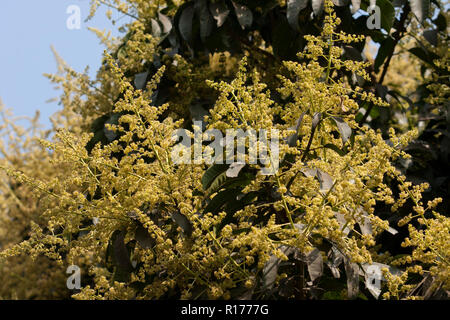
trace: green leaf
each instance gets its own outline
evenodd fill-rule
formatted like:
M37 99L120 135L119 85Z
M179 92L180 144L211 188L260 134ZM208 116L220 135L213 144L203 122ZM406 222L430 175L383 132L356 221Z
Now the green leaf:
M171 212L170 214L172 219L178 224L186 235L189 236L191 235L193 230L192 225L188 218L182 214L178 212Z
M250 9L243 5L235 2L236 1L232 1L238 21L242 28L243 29L244 29L251 26L253 21L253 15Z
M436 26L439 31L445 31L447 28L447 22L445 17L442 13L438 13L440 14L433 20L432 20L433 22Z
M341 135L342 140L345 145L346 142L350 137L352 133L352 129L350 127L342 118L338 117L332 117L332 118L336 124Z
M262 284L264 290L268 290L272 289L278 276L278 270L282 260L275 255L271 255L269 259L266 263L262 271ZM283 245L278 248L287 256L299 249Z
M145 249L149 249L153 247L156 243L155 239L152 238L149 234L147 229L141 226L140 226L136 229L135 234L135 238L137 242L141 247Z
M390 1L386 0L377 0L376 3L377 6L380 7L381 19L381 27L389 33L389 32L393 25L395 17L395 10L393 6Z
M431 29L433 30L427 30L423 32L423 35L426 40L431 44L434 46L437 46L438 38L438 32L439 31Z
M138 89L144 89L145 85L146 85L146 81L149 73L147 72L142 72L144 73L139 73L135 75L134 80L134 84L137 90Z
M204 117L210 113L199 103L195 103L197 104L191 104L189 107L190 114L193 121L202 121L203 123Z
M380 107L376 105L374 105L374 106L370 111L369 116L370 116L372 120L377 118L380 117L381 113L380 112Z
M205 42L207 37L211 34L214 22L213 18L210 14L206 0L198 0L195 4L194 6L200 21L200 36L203 42Z
M344 156L346 153L338 147L336 145L332 144L325 144L324 147L325 148L331 149L332 150L339 154L340 156Z
M438 59L439 59L439 56L434 53L419 47L415 47L408 50L408 51L416 56L423 61L428 63L432 66L434 66L434 64L433 60Z
M362 54L359 50L352 46L348 45L345 45L343 46L344 50L344 56L347 60L348 59L356 61L362 61L364 60Z
M382 98L384 100L386 100L386 97L388 93L388 91L387 87L377 83L375 86L376 91L378 96Z
M330 270L334 278L340 278L340 271L339 266L342 264L344 257L340 251L333 245L329 251L328 254L328 258L326 263Z
M213 17L217 22L217 27L221 27L226 20L230 12L230 11L227 6L223 1L216 1L218 2L210 3L209 8L211 13Z
M114 278L115 280L121 282L125 282L129 280L129 276L133 269L133 267L130 261L130 256L127 248L124 242L125 235L125 231L115 230L111 238L113 258L113 262L116 267Z
M378 50L377 57L376 55L374 66L375 72L378 72L380 67L381 67L386 59L392 52L394 48L394 40L389 36L381 42Z
M293 46L296 43L292 40L296 37L296 33L289 24L288 20L285 16L281 16L274 24L272 31L272 40L273 51L275 55L283 59L288 60L293 58L297 52Z
M211 194L216 192L222 188L227 179L226 172L223 172L212 182L210 186L207 190L208 193Z
M110 130L105 126L103 129L105 137L108 139L108 142L111 142L117 138L117 133L114 131ZM120 114L116 113L113 113L109 119L104 123L106 124L117 125L120 117Z
M299 27L298 20L299 12L307 6L308 2L308 0L288 0L287 3L287 18L290 25L294 30L299 31Z
M194 7L192 5L184 8L182 12L179 20L179 24L178 28L181 35L184 40L189 43L192 43L193 39L192 30L194 11Z
M203 188L206 192L214 181L214 180L218 178L218 176L224 173L225 173L229 166L228 164L214 164L206 170L201 179Z
M209 212L215 214L219 212L222 207L228 203L234 202L236 201L236 197L241 193L240 190L236 189L227 189L217 193L210 201L204 210L204 214Z
M346 297L342 291L328 291L324 293L322 297L323 300L346 300Z
M411 8L411 10L416 16L421 23L429 16L430 8L430 0L409 0Z
M393 4L394 7L398 8L403 7L406 2L406 0L393 0L392 4Z
M220 182L220 187L223 188L231 189L236 188L242 189L253 181L255 177L254 174L246 172L242 174L235 178L231 178L225 177L224 181ZM213 183L210 188L209 193L214 192Z
M288 137L287 138L287 142L290 147L295 147L297 144L299 128L300 128L305 113L304 111L296 122L296 126L289 129L294 129L295 131L295 133Z

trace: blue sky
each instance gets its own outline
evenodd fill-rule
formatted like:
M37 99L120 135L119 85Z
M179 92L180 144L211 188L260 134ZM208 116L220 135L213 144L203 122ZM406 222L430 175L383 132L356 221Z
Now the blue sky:
M60 108L56 102L48 103L46 101L60 94L42 73L56 73L56 63L50 47L52 45L64 60L77 71L83 71L86 66L90 65L90 73L93 77L100 64L104 47L100 44L98 38L86 27L113 30L113 35L118 35L117 28L105 17L106 8L102 8L92 20L84 22L89 13L90 0L2 0L0 4L0 31L2 43L0 47L0 98L6 107L12 109L15 115L33 116L36 110L40 110L41 114L40 122L46 127L50 126L49 117ZM70 15L65 12L70 5L78 5L81 10L81 28L72 30L67 28L66 22ZM120 20L119 25L128 22L125 17ZM113 18L119 18L120 14L114 13Z

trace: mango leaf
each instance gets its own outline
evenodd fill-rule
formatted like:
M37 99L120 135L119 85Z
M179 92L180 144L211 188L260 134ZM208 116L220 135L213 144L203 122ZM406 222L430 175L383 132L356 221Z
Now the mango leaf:
M181 228L186 235L189 236L191 235L193 230L192 225L188 218L182 214L178 212L175 211L170 213L171 217Z
M331 271L334 278L340 278L340 273L339 266L342 264L344 257L340 251L334 246L333 246L328 253L328 255L327 264Z
M430 0L409 0L411 8L411 10L415 15L421 23L429 16L430 8Z
M295 131L295 133L288 137L287 138L287 144L291 147L295 147L297 144L298 136L298 132L302 122L305 112L303 112L300 116L298 120L296 122L296 126L289 129L294 129Z
M110 130L105 126L103 129L105 137L108 139L108 142L111 142L117 138L117 133L114 131ZM120 117L120 114L116 113L113 113L109 119L104 123L106 124L117 125Z
M130 256L127 248L124 242L125 235L125 231L116 230L112 235L111 239L112 249L112 254L113 262L116 267L114 277L115 281L124 282L128 280L129 276L133 269L133 267L130 261Z
M295 41L292 40L296 37L296 32L293 30L288 21L287 18L282 16L275 22L273 27L271 31L273 42L272 40L273 51L275 55L283 59L288 60L293 58L297 52L297 50L295 47Z
M300 171L307 177L316 177L320 183L320 187L321 191L328 191L333 185L333 180L331 176L327 173L319 169L315 168L304 168Z
M378 96L382 98L384 100L386 100L386 97L388 93L388 90L387 86L382 85L378 83L375 86L376 91Z
M236 1L232 1L238 21L242 28L243 29L244 29L251 26L253 21L253 15L250 9L243 5L235 2Z
M440 14L433 20L432 20L433 22L436 26L439 31L445 31L447 28L447 22L445 17L442 13L438 13Z
M237 297L234 299L239 300L251 300L255 289L255 287L248 289L244 286L239 286L229 290L230 292L231 297Z
M147 229L142 226L140 226L136 229L135 234L135 238L137 242L141 247L145 249L149 249L153 247L156 243L155 239L152 238L149 234Z
M360 275L365 277L365 285L368 290L377 300L381 292L381 281L386 281L385 277L383 276L382 269L385 268L393 275L400 276L402 273L402 271L394 267L384 264L375 262L371 264L362 264L362 271L360 268Z
M408 51L416 56L423 61L428 63L432 66L434 66L434 64L433 60L438 59L439 59L439 56L432 52L424 49L420 47L416 47L408 50Z
M352 6L351 14L352 13L353 14L357 12L360 8L361 2L361 0L351 0Z
M380 44L380 46L378 50L374 65L375 72L378 72L380 68L386 59L392 52L394 48L394 41L391 36L387 36Z
M393 0L392 4L393 4L394 7L398 8L403 7L407 0Z
M232 178L234 178L238 176L240 171L246 165L245 163L233 162L229 167L226 172L226 176Z
M162 31L165 34L169 33L172 29L172 23L170 19L170 18L163 14L159 12L158 13L158 19L163 28Z
M219 212L223 206L234 201L235 202L238 195L241 193L240 190L234 189L230 189L232 190L227 189L219 192L213 197L204 210L204 214L209 212L215 214Z
M315 16L319 16L322 12L324 8L324 4L325 0L312 0L311 2L313 11Z
M283 261L274 255L271 255L269 259L266 263L263 269L262 274L262 282L264 290L269 290L273 288L275 282L278 275L278 271L280 264ZM299 250L292 247L285 246L281 246L279 249L287 256L292 253L296 250Z
M218 2L210 3L209 8L211 13L213 17L217 22L217 28L221 27L226 20L230 12L230 11L227 6L223 1L216 1Z
M306 255L305 263L306 262L311 281L313 282L323 274L323 258L321 253L319 249L315 248L314 248L311 252Z
M349 299L354 299L358 296L359 290L359 268L358 264L354 263L351 262L348 258L344 257L344 263L347 280L347 295Z
M332 0L332 1L335 6L346 6L349 2L349 0Z
M438 38L438 32L439 31L431 29L433 30L427 30L423 32L423 35L426 40L431 44L434 46L437 46Z
M346 152L340 149L340 148L333 144L325 144L324 147L325 148L331 149L332 150L339 154L340 156L344 156L346 153Z
M180 16L178 28L181 35L184 40L189 43L192 43L193 39L192 31L194 12L194 8L192 5L190 6L185 7Z
M395 11L393 6L390 1L386 0L376 0L376 4L380 9L381 17L381 27L389 33L389 32L393 25L395 16Z
M350 59L356 61L363 61L362 53L359 50L352 46L348 45L345 45L343 46L344 50L344 56L346 59Z
M344 144L346 143L346 142L350 137L352 133L352 129L350 127L342 118L338 117L332 117L332 118L336 124L341 135L341 138Z
M152 18L151 21L152 36L156 37L160 37L162 33L162 32L161 28L159 24L156 20Z
M226 178L220 186L222 188L233 189L235 188L242 189L253 181L255 177L254 174L250 173L246 173L234 178L230 178L226 177ZM209 192L214 192L213 190L213 186L211 185Z
M139 73L135 75L134 80L134 84L137 90L138 89L144 89L146 84L146 81L148 76L148 72L142 72L144 73Z
M299 31L299 27L298 18L300 11L306 7L308 3L308 0L288 0L287 3L287 19L290 25L294 30Z
M210 14L206 0L199 0L197 1L196 1L194 6L200 21L200 35L203 42L205 42L207 37L211 34L214 22L213 18Z
M225 164L214 164L206 170L202 177L201 181L202 181L203 190L207 191L211 185L218 176L223 173L228 169L229 165Z
M320 184L320 187L321 191L327 191L331 189L334 183L332 177L327 173L318 169L317 170L317 177Z
M368 214L364 211L362 207L360 207L359 211L361 214L361 216L356 219L359 226L360 226L361 232L364 235L372 235L373 232L372 223Z
M191 104L189 107L190 114L193 121L201 121L202 123L202 129L203 131L206 127L206 123L203 122L205 116L209 114L209 112L199 103L194 103L196 104Z
M334 212L336 219L338 222L341 228L342 232L346 235L348 235L349 234L351 230L350 229L347 225L347 221L344 215L338 212ZM345 225L345 229L344 227Z
M216 192L222 188L227 180L226 172L227 171L223 172L219 175L216 177L207 190L206 190L208 194L211 194Z
M321 119L322 114L320 112L316 112L313 116L312 121L312 128L315 129L319 123Z

